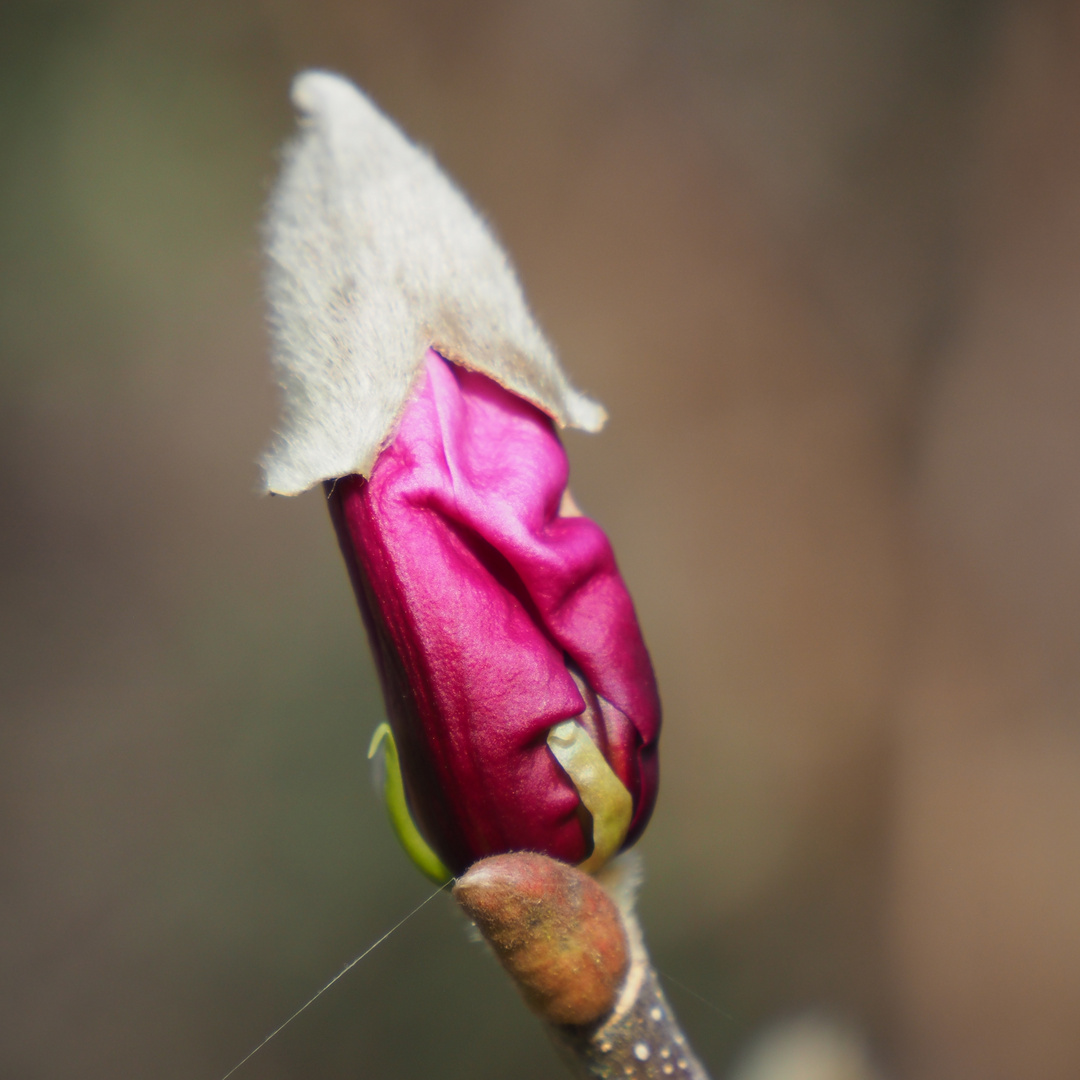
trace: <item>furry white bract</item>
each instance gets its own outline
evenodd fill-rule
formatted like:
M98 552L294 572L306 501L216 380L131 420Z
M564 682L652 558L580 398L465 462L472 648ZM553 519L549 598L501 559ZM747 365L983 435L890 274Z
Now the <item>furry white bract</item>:
M597 431L607 418L602 407L573 389L530 314L514 271L485 224L429 156L415 146L345 78L314 70L299 75L293 84L292 99L300 114L300 133L286 149L282 172L270 200L265 229L274 362L283 390L283 421L272 446L263 459L267 491L295 495L323 480L355 473L368 475L378 453L390 438L431 346L454 362L483 373L538 406L562 425Z

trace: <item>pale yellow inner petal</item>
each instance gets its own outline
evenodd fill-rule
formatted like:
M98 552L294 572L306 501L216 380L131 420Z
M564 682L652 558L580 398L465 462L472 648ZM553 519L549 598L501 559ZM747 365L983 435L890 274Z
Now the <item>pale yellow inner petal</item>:
M593 849L591 854L579 867L587 872L594 873L619 851L626 837L633 814L633 799L585 729L571 718L555 726L549 732L547 742L555 758L570 777L593 821Z

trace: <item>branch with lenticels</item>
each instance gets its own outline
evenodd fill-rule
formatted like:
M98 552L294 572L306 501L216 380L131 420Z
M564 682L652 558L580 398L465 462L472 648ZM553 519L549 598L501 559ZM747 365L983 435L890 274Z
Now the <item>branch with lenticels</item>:
M483 935L531 1008L541 1019L573 1075L594 1080L708 1080L708 1075L691 1050L659 986L632 909L636 868L610 864L597 878L540 854L520 853L488 857L473 865L454 885L455 898Z

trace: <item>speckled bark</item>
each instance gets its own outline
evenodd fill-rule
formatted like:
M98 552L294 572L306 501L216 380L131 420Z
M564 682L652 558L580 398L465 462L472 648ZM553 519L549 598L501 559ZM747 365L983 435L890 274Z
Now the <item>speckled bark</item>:
M661 990L632 908L639 872L635 863L621 873L617 866L603 874L604 888L595 878L544 856L522 853L487 858L478 863L459 879L454 895L485 937L532 1009L542 1018L564 1061L575 1076L600 1080L709 1080L707 1073L691 1050ZM564 1023L568 1015L599 1017L588 1023Z
M661 989L644 947L639 929L632 915L626 921L633 959L614 1010L599 1023L582 1027L548 1025L549 1031L564 1060L575 1076L600 1080L710 1080L707 1073L691 1049Z

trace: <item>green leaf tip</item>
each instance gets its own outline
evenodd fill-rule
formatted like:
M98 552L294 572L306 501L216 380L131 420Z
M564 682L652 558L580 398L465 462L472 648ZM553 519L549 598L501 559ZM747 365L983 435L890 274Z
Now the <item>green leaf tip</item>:
M388 814L392 827L401 845L417 867L430 879L437 884L444 884L454 876L427 843L416 826L407 803L398 753L390 726L385 720L375 730L368 751L368 759L373 759L380 747L384 747L386 766L386 774L383 793Z

